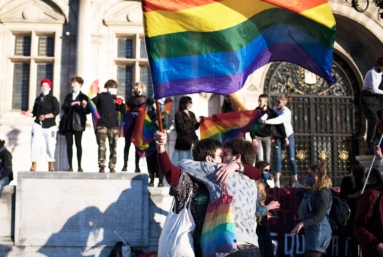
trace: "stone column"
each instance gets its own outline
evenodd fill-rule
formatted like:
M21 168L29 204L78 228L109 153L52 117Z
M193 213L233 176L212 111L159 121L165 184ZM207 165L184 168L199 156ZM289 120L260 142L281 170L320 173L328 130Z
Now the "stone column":
M83 77L84 81L90 81L88 76L89 70L91 63L91 7L91 0L80 0L79 3L78 21L77 38L77 59L76 61L77 75Z

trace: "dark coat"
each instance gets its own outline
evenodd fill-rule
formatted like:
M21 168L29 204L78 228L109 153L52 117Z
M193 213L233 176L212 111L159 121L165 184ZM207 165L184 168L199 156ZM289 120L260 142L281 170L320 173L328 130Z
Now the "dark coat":
M62 107L64 113L61 119L60 126L63 132L68 131L84 131L86 124L86 115L90 113L90 107L88 103L85 108L82 107L82 105L77 105L71 106L71 102L78 101L82 102L84 100L88 102L88 97L80 91L75 100L72 100L72 93L69 93L65 98Z
M119 127L118 119L118 115L117 112L121 112L119 113L124 114L126 113L126 105L124 104L119 105L115 103L115 98L114 96L104 92L99 94L91 100L95 103L96 107L97 105L97 110L100 116L100 118L97 123L97 126L101 126L109 128Z
M12 161L12 156L10 152L4 147L3 147L1 148L0 149L0 170L4 169L3 170L0 178L1 179L8 176L10 182L13 180Z
M178 111L175 115L175 126L177 134L177 137L175 145L175 149L178 150L190 150L193 142L197 142L198 138L195 131L196 130L198 129L200 125L197 121L194 113L190 111L189 110L189 115L186 113L182 111Z
M42 128L49 128L56 125L55 121L55 117L59 114L60 110L59 109L59 103L56 97L55 97L50 93L47 95L40 94L35 100L35 101L32 112L33 116L36 117L35 120L36 123L40 124L39 117L41 115L45 115L51 113L55 116L52 118L48 118L44 119L41 123L42 124Z

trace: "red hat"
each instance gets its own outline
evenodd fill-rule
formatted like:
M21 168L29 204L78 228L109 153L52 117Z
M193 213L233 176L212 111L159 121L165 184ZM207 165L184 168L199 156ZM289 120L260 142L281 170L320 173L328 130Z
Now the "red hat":
M52 88L52 83L50 79L46 78L42 79L40 82L40 86L44 83L48 83L49 87Z

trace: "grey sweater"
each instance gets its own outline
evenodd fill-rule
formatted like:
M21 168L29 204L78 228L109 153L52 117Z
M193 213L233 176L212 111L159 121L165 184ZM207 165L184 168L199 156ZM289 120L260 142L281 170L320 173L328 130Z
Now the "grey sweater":
M255 182L243 174L235 172L228 179L226 183L229 195L234 196L233 207L233 211L236 228L236 235L237 241L246 242L258 246L258 238L256 232L256 225L257 227L255 212L256 214L256 208L257 188ZM217 171L217 164L206 162L198 162L190 160L182 160L176 165L182 170L186 172L193 177L205 184L208 189L211 201L214 202L221 196L221 187L215 180L215 175Z

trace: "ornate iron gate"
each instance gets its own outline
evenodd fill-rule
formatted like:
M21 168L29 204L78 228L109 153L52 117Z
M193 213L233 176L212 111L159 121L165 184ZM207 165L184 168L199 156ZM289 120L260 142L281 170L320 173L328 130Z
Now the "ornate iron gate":
M359 131L360 118L359 111L359 89L356 80L348 66L343 63L339 64L336 60L343 61L338 58L334 58L333 73L337 79L337 83L329 87L325 80L309 72L295 64L284 62L276 62L271 64L266 77L264 91L270 95L272 105L279 94L289 93L293 96L288 106L291 110L296 144L296 159L299 177L301 181L304 173L311 164L324 161L328 163L328 172L332 179L334 186L339 186L341 178L350 171L355 155L355 133ZM289 163L285 149L283 155L281 184L289 187L292 183Z

